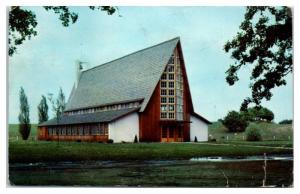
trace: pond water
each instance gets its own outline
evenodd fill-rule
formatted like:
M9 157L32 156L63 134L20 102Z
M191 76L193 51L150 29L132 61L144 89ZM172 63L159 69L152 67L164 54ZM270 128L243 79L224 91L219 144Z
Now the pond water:
M47 186L90 186L109 187L116 186L125 187L129 186L140 187L238 187L261 187L264 176L263 166L265 161L264 157L256 156L258 157L246 157L224 158L219 157L193 158L189 160L171 160L139 161L99 161L77 162L41 163L15 163L9 165L9 178L11 185L15 185L30 186L34 185ZM290 187L293 183L293 156L267 156L266 186L275 187Z

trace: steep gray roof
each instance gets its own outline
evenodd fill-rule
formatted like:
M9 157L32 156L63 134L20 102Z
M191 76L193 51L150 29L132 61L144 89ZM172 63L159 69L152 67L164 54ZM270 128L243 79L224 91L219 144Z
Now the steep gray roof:
M166 66L168 61L180 39L178 37L159 44L133 53L107 63L82 72L77 88L72 93L66 107L66 111L89 107L97 106L105 104L109 104L137 99L144 99L140 111L142 112L145 108Z
M120 118L133 112L138 111L139 108L130 108L128 109L124 109L108 111L92 113L83 114L71 115L64 115L60 118L58 124L56 118L54 118L43 123L38 126L46 126L59 125L76 124L93 123L97 123L110 122Z

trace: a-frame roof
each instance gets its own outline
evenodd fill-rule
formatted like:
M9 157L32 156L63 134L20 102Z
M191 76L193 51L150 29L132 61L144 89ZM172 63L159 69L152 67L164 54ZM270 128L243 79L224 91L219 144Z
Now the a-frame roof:
M158 44L133 53L101 65L95 67L82 72L78 85L72 92L66 107L66 111L76 110L88 107L93 107L121 102L137 100L143 100L140 111L143 112L154 91L157 84L174 50L179 42L179 37Z

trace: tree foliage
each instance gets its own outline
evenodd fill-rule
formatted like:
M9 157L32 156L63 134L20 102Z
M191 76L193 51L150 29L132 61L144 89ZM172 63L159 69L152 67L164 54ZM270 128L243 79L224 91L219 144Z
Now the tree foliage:
M61 86L59 90L58 97L55 99L53 99L53 95L51 94L49 94L48 98L52 105L52 109L57 120L57 124L58 123L60 118L62 115L64 111L66 106L65 97L64 93L63 92Z
M252 73L250 79L251 80L250 87L252 91L252 96L245 99L241 106L241 110L246 110L249 103L260 104L262 99L270 100L272 96L271 89L281 86L286 84L285 78L293 69L292 30L292 12L290 7L278 7L252 6L246 8L246 12L244 16L244 20L240 26L240 30L235 37L224 45L224 50L231 53L231 57L235 60L235 64L232 64L226 72L226 80L229 85L234 85L239 79L237 73L242 67L247 65L252 67Z
M30 40L32 37L37 35L36 27L38 24L35 13L29 10L24 7L16 6L10 6L9 17L8 41L9 46L8 51L9 56L13 56L17 50L17 46L22 44L26 40ZM56 14L59 15L59 19L64 27L68 27L72 22L72 24L76 22L78 18L78 13L70 11L69 7L65 6L44 6L43 8L47 11L52 11ZM89 9L94 10L98 10L105 11L109 15L114 14L117 8L110 6L89 6Z
M293 120L292 119L288 120L290 119L286 119L281 121L280 120L279 124L292 124L293 122Z
M247 108L247 110L243 111L240 112L247 121L253 121L251 122L258 121L269 121L269 122L273 120L274 118L274 113L270 110L267 108L261 106L257 106L255 107Z
M42 98L38 106L38 110L39 124L48 120L48 109L47 100L45 96L43 95L42 94Z
M238 112L234 111L230 111L225 117L223 120L223 124L229 131L230 132L241 132L245 131L246 127L248 126L248 122L247 121L243 116L243 115Z
M30 120L29 115L29 106L28 102L27 97L23 88L22 86L20 89L19 97L20 103L20 112L18 117L19 123L19 132L21 135L23 140L27 140L29 136L31 128Z

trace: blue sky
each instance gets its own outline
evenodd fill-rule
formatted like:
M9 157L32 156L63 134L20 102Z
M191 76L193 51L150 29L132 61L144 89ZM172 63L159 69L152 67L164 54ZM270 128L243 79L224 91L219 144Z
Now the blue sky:
M78 12L79 16L78 21L67 28L62 26L58 16L39 7L27 7L36 13L38 24L37 29L38 35L18 47L18 53L9 59L9 123L17 123L19 108L19 90L22 85L28 97L30 108L30 117L32 122L36 123L38 119L37 114L37 106L43 94L52 93L56 95L61 85L67 99L75 80L75 60L88 61L88 67L96 66L127 54L175 37L180 36L195 111L212 121L223 118L229 110L238 110L243 99L250 95L249 83L250 67L244 68L240 73L240 81L233 86L229 86L225 80L225 72L229 65L233 62L229 55L224 52L223 47L224 43L235 35L242 20L245 11L245 7L119 7L120 18L117 14L109 16L103 12L90 10L85 7L71 7L72 11ZM269 107L275 114L275 121L293 118L293 76L289 75L287 79L288 84L284 87L274 89L271 101L263 102L263 106ZM50 110L49 114L51 118L53 114Z

